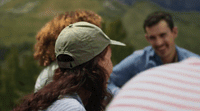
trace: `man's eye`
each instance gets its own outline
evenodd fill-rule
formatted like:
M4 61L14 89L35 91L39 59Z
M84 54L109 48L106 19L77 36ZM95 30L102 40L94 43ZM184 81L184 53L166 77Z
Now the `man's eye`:
M155 40L155 37L151 36L148 38L151 40Z
M166 34L162 34L159 36L164 37L166 36Z

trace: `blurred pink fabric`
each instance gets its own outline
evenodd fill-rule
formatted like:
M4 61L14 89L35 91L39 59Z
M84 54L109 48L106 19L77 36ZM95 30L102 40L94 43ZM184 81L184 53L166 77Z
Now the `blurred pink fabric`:
M181 61L183 62L162 65L142 72L133 78L128 81L122 88L118 94L110 103L106 110L109 111L200 111L200 58L188 58L188 59Z

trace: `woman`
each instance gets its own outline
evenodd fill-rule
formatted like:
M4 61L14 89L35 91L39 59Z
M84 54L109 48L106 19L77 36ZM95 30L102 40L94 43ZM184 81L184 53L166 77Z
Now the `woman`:
M70 24L82 21L88 22L96 25L99 27L101 27L101 23L102 21L101 17L97 14L91 11L78 10L76 11L67 12L65 13L55 17L54 19L47 23L46 24L38 33L36 37L37 43L36 41L35 47L34 58L39 61L40 66L46 66L40 74L37 79L35 86L35 92L36 92L46 85L52 81L55 69L59 67L55 61L56 59L54 52L55 42L58 36L63 29Z
M95 25L91 24L87 22L76 22L78 23L71 24L63 30L59 35L55 45L55 50L57 61L59 67L54 74L53 81L37 92L30 95L23 99L22 103L13 110L16 111L24 111L31 110L33 111L38 110L57 111L61 110L68 111L101 111L105 109L106 99L110 99L111 95L106 89L107 85L107 81L112 71L111 52L110 44L117 45L126 46L123 43L116 41L110 39L107 35L103 33L101 29Z

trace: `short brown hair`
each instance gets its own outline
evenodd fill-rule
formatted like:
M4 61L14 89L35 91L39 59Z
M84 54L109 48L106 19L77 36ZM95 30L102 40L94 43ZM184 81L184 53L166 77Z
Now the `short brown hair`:
M170 14L170 13L165 12L161 11L157 11L153 13L152 13L149 15L148 16L145 20L144 23L143 27L145 32L146 32L146 27L151 27L157 24L162 20L166 21L166 22L171 30L174 28L174 23L171 15Z
M58 36L63 29L70 24L77 22L82 21L88 22L93 24L96 25L101 28L101 24L102 20L100 16L97 14L91 11L89 11L75 10L77 11L67 12L56 17L45 25L37 34L36 37L36 41L37 41L34 47L34 59L39 61L39 64L42 66L47 66L51 64L52 62L56 60L54 49L55 45L55 42Z

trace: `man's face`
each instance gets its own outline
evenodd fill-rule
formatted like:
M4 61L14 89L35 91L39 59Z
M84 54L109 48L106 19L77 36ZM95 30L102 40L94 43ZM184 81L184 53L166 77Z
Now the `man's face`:
M175 27L171 30L168 25L166 21L162 20L159 23L151 27L146 27L146 34L145 36L149 43L151 44L155 51L157 55L161 57L162 58L171 57L169 56L174 56L176 51L175 50L175 41L174 41L177 36L178 30L177 32L177 27Z

